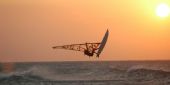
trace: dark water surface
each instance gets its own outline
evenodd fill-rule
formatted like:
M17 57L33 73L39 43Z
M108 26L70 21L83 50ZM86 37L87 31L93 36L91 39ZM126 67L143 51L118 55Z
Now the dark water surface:
M78 61L73 62L68 61L70 62L38 62L18 63L1 63L0 66L0 85L170 85L170 61L89 61L91 62L83 61Z

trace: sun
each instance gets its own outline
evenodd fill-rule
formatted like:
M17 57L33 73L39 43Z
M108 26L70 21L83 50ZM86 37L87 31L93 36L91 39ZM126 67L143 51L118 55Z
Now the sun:
M156 12L157 16L162 17L167 17L169 15L170 11L170 9L167 4L161 3L163 4L159 4L157 7Z

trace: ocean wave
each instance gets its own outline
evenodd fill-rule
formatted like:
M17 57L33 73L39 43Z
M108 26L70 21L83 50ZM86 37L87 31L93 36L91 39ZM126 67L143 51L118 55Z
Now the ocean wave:
M46 79L45 76L50 76L46 73L48 73L48 71L46 71L38 67L33 67L27 70L21 71L19 71L8 73L0 73L0 80L20 80L18 81L22 80L20 81L27 80L45 80Z
M134 70L141 69L146 69L157 70L161 70L166 72L170 72L170 68L169 65L165 66L159 65L134 65L130 67L127 69L127 72Z
M47 79L44 79L38 76L30 75L16 75L14 74L12 75L8 76L10 75L3 77L1 77L0 80L1 83L14 83L12 84L22 82L27 81L25 82L31 81L29 82L33 81L31 82L35 81L33 82L38 81L44 81Z
M158 80L170 79L170 72L168 72L161 70L155 70L149 69L139 68L141 69L136 69L128 71L127 74L127 78L130 79L144 81L148 80L146 81L152 80L156 80L160 79Z
M129 80L129 79L133 80L137 80L146 81L158 79L170 79L170 71L163 69L159 67L153 67L142 65L135 65L128 67L114 66L93 66L89 66L83 65L85 66L78 65L80 66L69 65L68 63L67 67L65 66L60 67L58 66L51 66L45 65L47 66L38 65L32 66L26 69L15 70L17 71L6 74L8 73L0 73L0 80L23 80L21 81L28 80L36 81L47 80L55 81L58 80Z

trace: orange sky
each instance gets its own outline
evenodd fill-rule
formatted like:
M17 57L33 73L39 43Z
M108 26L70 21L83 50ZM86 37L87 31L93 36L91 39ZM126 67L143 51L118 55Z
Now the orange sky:
M41 2L38 0L2 0L0 3L0 40L0 62L11 61L45 61L82 60L146 60L170 59L170 23L170 17L162 18L156 16L155 11L157 5L163 2L170 5L170 0L82 0L41 0ZM100 42L108 26L110 33L108 41L104 50L99 59L94 58L90 59L82 53L78 52L63 50L54 50L50 47L57 45L72 44L76 43L95 42Z

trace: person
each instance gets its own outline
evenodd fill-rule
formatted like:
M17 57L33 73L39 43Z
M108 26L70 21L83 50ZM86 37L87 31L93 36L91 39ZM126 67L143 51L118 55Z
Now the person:
M95 54L93 52L89 52L89 50L84 50L84 54L89 56L93 56Z

